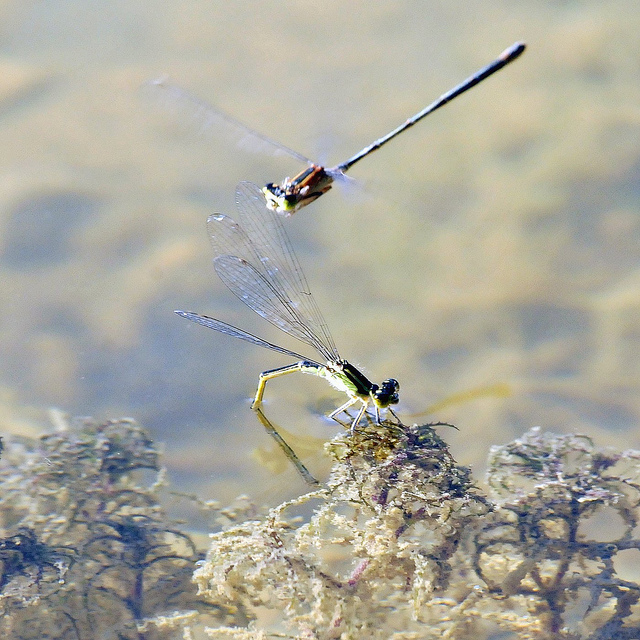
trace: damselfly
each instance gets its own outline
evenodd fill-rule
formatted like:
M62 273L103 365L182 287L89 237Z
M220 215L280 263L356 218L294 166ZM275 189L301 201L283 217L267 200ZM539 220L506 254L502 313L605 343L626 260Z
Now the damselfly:
M503 52L493 61L453 88L389 133L362 149L346 161L330 168L321 166L299 153L252 129L228 115L190 95L186 92L167 83L165 79L156 80L152 84L171 94L176 101L187 101L194 105L200 118L205 122L223 121L250 137L285 155L307 164L307 168L292 178L287 177L281 183L269 183L262 189L268 208L289 216L312 202L331 189L333 181L341 178L355 164L427 116L498 71L521 55L525 49L525 44L517 42Z
M209 328L297 359L295 364L261 372L252 407L269 433L273 436L307 482L315 483L314 479L263 413L262 404L267 381L290 373L299 372L325 378L333 387L348 395L348 400L328 415L335 419L354 405L360 405L357 414L350 419L351 429L355 429L370 405L374 407L376 423L380 424L380 410L386 408L395 416L389 405L398 404L399 383L394 379L387 379L379 385L373 383L353 365L341 358L323 317L310 291L305 277L283 225L282 217L273 211L265 211L264 191L252 183L242 182L236 190L236 203L239 215L237 222L223 214L211 215L208 220L208 230L214 253L214 267L221 280L237 297L254 311L284 332L312 347L321 355L324 362L310 359L298 353L267 341L241 329L219 320L192 312L176 311L178 315Z

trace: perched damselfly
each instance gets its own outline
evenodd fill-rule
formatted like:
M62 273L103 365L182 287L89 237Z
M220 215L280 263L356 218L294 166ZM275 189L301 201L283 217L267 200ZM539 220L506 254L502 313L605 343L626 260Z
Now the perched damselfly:
M188 94L183 90L167 83L166 79L159 79L150 84L162 89L178 101L188 101L194 106L199 118L207 124L217 121L225 122L249 137L264 144L273 150L307 164L307 168L292 178L287 177L281 183L268 183L262 190L264 194L267 207L280 213L290 215L312 202L331 189L333 181L346 177L345 173L355 164L427 116L498 71L521 55L525 49L525 44L517 42L500 54L496 59L450 90L445 93L432 103L384 136L362 149L346 161L330 168L324 167L314 162L303 155L252 129L228 115Z
M295 358L296 363L261 373L252 407L269 433L273 436L307 482L315 483L314 479L266 417L261 409L267 380L296 372L315 375L325 379L334 387L348 395L348 400L328 415L334 419L354 405L360 405L356 417L349 416L352 430L356 428L370 404L374 407L376 423L380 424L380 409L386 408L395 416L389 405L398 404L399 383L394 379L388 379L377 385L340 356L324 319L310 291L305 277L283 225L282 217L273 211L266 211L264 192L254 184L243 181L236 190L236 203L239 215L237 222L223 214L212 214L208 220L208 230L214 253L214 267L221 280L237 297L254 311L284 332L312 347L321 355L324 362L314 360L272 343L222 321L192 312L175 311L180 316L223 333Z

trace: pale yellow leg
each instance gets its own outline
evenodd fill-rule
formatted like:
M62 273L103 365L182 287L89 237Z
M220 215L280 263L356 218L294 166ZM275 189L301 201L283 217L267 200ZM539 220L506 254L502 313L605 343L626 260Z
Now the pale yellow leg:
M346 411L350 407L358 401L358 397L353 397L336 409L329 414L328 415L329 418L333 419L342 424L336 417L341 413Z
M311 373L316 373L320 368L319 366L305 361L302 361L291 365L263 372L260 374L259 381L252 407L255 411L261 407L264 393L267 381L271 379L292 373L298 372Z
M346 402L328 415L328 417L333 419L337 421L341 424L344 424L335 417L343 412L357 402L361 402L362 406L356 417L352 422L350 427L352 432L356 429L355 428L360 421L365 412L368 405L368 401L363 400L362 398L356 397L352 397Z
M368 406L368 402L362 401L361 399L362 405L362 406L358 414L354 420L353 421L351 427L351 431L352 435L355 430L366 410Z

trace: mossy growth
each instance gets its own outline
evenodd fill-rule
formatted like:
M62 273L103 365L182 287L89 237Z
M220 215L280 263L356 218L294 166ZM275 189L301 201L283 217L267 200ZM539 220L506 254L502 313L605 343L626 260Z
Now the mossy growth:
M456 639L632 640L640 637L640 542L638 535L640 452L602 451L581 435L555 436L533 430L515 442L491 449L486 492L475 486L470 471L456 463L434 425L406 426L389 423L362 426L353 434L340 434L325 446L335 465L325 485L269 510L260 510L244 497L234 506L216 511L218 524L205 559L182 526L169 520L161 502L167 486L156 449L144 430L130 421L97 422L78 419L36 443L7 440L0 469L0 581L0 637L17 638L152 640L216 638L257 639Z

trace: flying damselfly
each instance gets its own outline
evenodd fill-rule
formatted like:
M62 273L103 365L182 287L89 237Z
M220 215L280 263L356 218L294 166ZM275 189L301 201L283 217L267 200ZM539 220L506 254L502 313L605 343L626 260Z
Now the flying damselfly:
M384 136L362 149L346 161L329 168L319 165L301 154L252 129L228 115L190 95L185 91L167 83L165 79L156 80L150 84L162 89L177 101L187 101L194 106L199 118L207 124L217 121L225 122L245 135L269 147L276 152L289 156L309 166L292 178L287 177L281 183L268 183L262 188L268 208L287 215L291 215L312 202L331 189L334 180L345 179L345 173L355 164L390 141L404 131L466 91L475 86L520 56L525 49L525 44L517 42L500 54L496 59L456 86L445 93L432 103Z
M243 181L236 190L236 203L239 215L237 222L222 213L208 217L208 231L214 252L214 267L222 282L247 306L281 330L315 349L324 361L313 360L217 319L187 311L175 311L181 316L206 327L297 359L297 363L261 372L252 407L263 424L308 483L317 483L261 410L267 380L299 371L323 378L348 396L348 400L328 415L342 424L338 417L342 412L349 416L351 429L355 429L369 406L373 406L376 422L380 424L380 409L387 409L397 418L389 406L398 403L399 382L389 378L379 385L371 382L363 373L340 356L324 319L310 291L305 277L283 225L282 217L272 210L266 212L264 192L254 184ZM360 405L354 418L346 411L354 405Z

